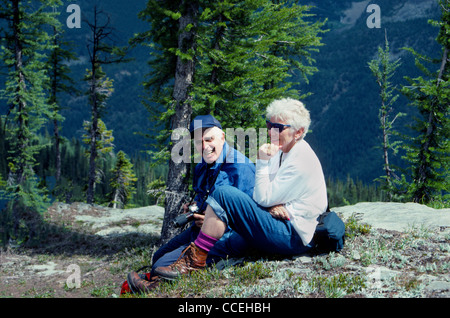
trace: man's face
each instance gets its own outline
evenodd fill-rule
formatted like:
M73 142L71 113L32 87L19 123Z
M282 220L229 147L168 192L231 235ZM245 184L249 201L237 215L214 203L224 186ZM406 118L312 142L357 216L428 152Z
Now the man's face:
M203 133L203 136L200 140L199 136L202 135L198 133L194 133L194 144L198 152L202 154L204 160L208 163L214 163L218 159L222 152L225 141L225 137L223 131L216 127L206 129Z

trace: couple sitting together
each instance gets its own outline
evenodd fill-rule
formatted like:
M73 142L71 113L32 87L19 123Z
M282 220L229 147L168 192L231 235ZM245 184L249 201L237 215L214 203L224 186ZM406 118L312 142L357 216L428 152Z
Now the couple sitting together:
M128 274L128 285L133 293L148 292L158 285L161 279L171 280L194 271L204 269L207 264L231 257L243 256L249 248L257 249L265 253L292 255L305 253L314 247L313 237L318 223L317 218L327 210L327 192L324 176L320 162L313 150L304 139L310 124L310 116L308 111L300 101L288 98L272 102L266 110L267 126L271 143L262 145L259 150L256 166L241 153L229 146L225 141L225 135L219 122L211 115L199 116L195 118L190 127L196 149L202 153L203 159L195 168L193 180L193 187L196 192L195 203L204 214L194 214L195 221L190 227L163 246L154 254L151 273L138 275L135 271ZM202 134L194 133L194 121L196 121L195 129L202 129ZM201 127L197 127L198 120L202 122Z

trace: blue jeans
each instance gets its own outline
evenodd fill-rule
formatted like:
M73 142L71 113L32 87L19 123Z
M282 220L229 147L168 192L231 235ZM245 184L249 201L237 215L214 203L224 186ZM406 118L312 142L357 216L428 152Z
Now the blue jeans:
M215 189L206 201L221 220L246 240L250 244L254 247L264 252L272 254L297 255L304 253L311 249L314 243L312 242L305 246L289 220L280 220L273 218L267 210L259 205L251 198L241 191L234 187L228 186L222 186Z
M198 235L200 230L194 223L192 226L173 238L154 253L152 261L152 268L151 275L154 275L154 270L158 267L171 265L178 259L184 249L192 242L194 242ZM234 231L230 229L228 229L223 236L214 246L208 254L207 263L208 264L219 261L228 257L236 257L243 256L248 249L249 245L244 238Z

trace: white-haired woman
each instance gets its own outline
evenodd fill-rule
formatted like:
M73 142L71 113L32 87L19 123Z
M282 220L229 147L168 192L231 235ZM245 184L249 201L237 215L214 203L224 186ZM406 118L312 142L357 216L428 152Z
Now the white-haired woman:
M313 150L304 139L310 124L310 114L300 101L289 98L275 101L269 105L266 111L267 121L271 143L261 146L258 153L253 200L238 189L226 186L216 188L207 200L208 206L206 210L204 222L198 239L188 247L178 261L169 266L156 268L157 274L166 279L173 279L180 275L204 268L206 256L217 240L221 238L228 225L255 247L267 253L294 255L306 252L314 246L313 238L319 215L326 211L328 203L324 176L320 162Z

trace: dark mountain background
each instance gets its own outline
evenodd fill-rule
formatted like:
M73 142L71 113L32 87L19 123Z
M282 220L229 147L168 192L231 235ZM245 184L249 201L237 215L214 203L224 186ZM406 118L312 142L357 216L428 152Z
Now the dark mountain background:
M316 7L310 11L316 15L310 19L328 19L327 26L330 31L323 35L323 45L315 56L318 72L299 88L302 93L313 93L303 101L311 112L313 123L307 138L321 160L327 178L340 179L349 177L369 183L382 174L382 151L376 147L381 145L381 131L379 127L378 112L380 104L377 85L366 63L376 57L378 46L383 46L386 31L393 56L401 59L402 64L392 81L398 84L405 84L404 75L413 77L419 74L411 54L401 49L406 46L414 48L418 53L437 58L440 53L435 41L438 30L427 23L428 19L439 19L440 12L436 0L384 0L355 2L344 0L336 1L299 1ZM132 157L148 149L148 138L143 137L156 123L150 121L148 112L142 103L145 93L142 83L149 71L147 63L150 52L150 48L138 47L130 52L129 57L135 58L132 62L104 67L107 75L114 80L114 92L110 99L103 119L108 129L113 130L115 151L123 150ZM136 16L146 6L146 0L118 0L96 1L65 1L60 17L63 24L70 14L65 11L71 3L80 5L83 17L90 19L95 5L110 15L116 44L124 47L133 34L147 30L148 26ZM83 120L89 120L90 112L86 96L82 95L63 97L64 112L63 135L68 138L75 138L81 140ZM74 43L73 49L79 59L71 62L72 74L79 90L86 92L86 83L82 80L89 61L86 46L90 28L83 22L80 29L66 29L66 38ZM406 124L411 121L414 111L402 96L394 106L396 111L406 112L411 115L396 123L396 128L403 131ZM373 3L381 8L381 28L369 28L365 22L372 12L366 12L367 6Z
M384 47L385 31L389 41L391 53L394 59L401 58L401 64L391 82L397 84L407 84L403 76L417 77L420 73L414 64L414 59L410 53L401 49L410 46L419 53L435 58L440 58L440 52L435 40L439 30L427 23L429 19L439 19L440 13L436 0L385 0L352 2L352 1L325 1L312 2L318 7L313 10L319 18L328 18L328 27L330 31L323 36L324 45L316 57L319 72L310 79L310 84L302 88L314 94L305 101L311 111L313 123L312 127L313 133L307 137L320 158L327 176L342 179L348 176L368 183L383 174L382 167L383 163L382 152L380 148L382 140L378 112L380 107L379 88L367 64L372 59L376 57L378 45ZM402 132L412 134L405 126L413 121L414 109L408 105L408 100L401 96L394 105L394 112L403 112L410 115L396 122L395 128ZM381 8L381 28L368 28L366 22L371 13L366 12L367 5L374 3ZM391 160L400 165L400 155Z

